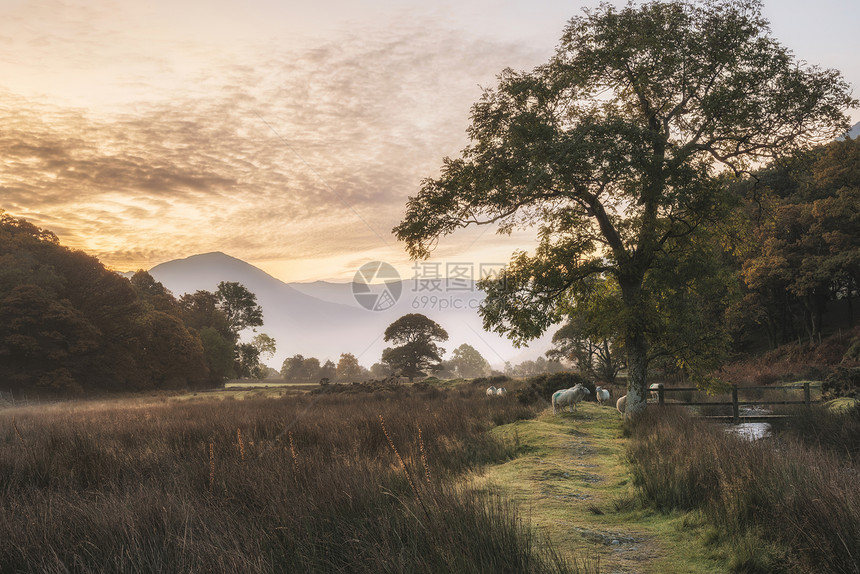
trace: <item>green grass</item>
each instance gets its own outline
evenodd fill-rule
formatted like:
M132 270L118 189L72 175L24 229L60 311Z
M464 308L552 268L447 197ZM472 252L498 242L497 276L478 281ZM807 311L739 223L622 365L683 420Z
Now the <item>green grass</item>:
M624 436L620 415L612 407L600 407L594 403L582 403L575 413L552 414L550 407L533 420L522 420L493 429L492 433L515 445L517 458L488 468L475 480L482 481L486 488L500 491L517 503L538 530L549 537L555 547L570 560L587 556L593 567L598 564L603 572L630 571L642 573L713 573L726 571L726 557L707 544L709 526L695 513L677 512L664 514L642 505L635 489L627 455L628 440Z

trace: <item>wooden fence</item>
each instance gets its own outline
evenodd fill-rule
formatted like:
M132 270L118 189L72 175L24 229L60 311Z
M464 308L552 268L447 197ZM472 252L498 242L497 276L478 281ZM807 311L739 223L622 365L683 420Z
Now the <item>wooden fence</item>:
M728 421L737 424L741 422L765 422L784 417L788 415L776 414L749 414L741 415L740 406L758 406L791 405L803 404L808 407L815 401L811 401L811 388L813 384L806 382L801 385L785 386L748 386L740 387L733 384L730 391L730 401L705 402L701 401L673 401L669 404L677 406L732 406L732 415L706 415L705 418ZM740 400L739 393L745 391L794 391L803 389L803 400ZM693 391L700 392L697 387L665 387L661 383L651 392L656 392L658 404L662 406L666 404L666 393L689 392Z

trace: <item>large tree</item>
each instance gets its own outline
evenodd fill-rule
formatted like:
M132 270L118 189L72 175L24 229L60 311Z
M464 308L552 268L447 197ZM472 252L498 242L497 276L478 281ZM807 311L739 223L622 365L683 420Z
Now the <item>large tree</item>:
M839 72L806 65L771 37L758 0L707 0L700 2L655 2L618 8L605 4L569 21L554 58L530 72L502 71L497 88L487 90L472 110L471 142L457 159L445 158L440 177L425 180L418 195L410 198L404 220L394 231L413 258L427 258L439 237L472 224L498 224L501 232L537 225L540 242L534 255L517 254L500 281L481 284L488 295L481 309L485 325L521 343L536 337L561 318L563 309L576 302L582 281L597 274L614 278L623 310L617 318L628 365L628 411L644 409L648 365L657 336L668 332L659 326L661 301L674 304L707 299L696 287L701 274L685 263L695 254L708 253L708 242L697 234L718 216L723 175L741 176L760 161L839 134L849 126L844 109L857 105ZM681 282L675 268L691 274Z
M422 314L412 313L401 317L388 326L384 334L384 341L393 343L398 346L384 349L382 356L382 362L389 365L393 371L409 378L409 382L413 383L415 376L422 376L426 370L435 370L441 367L441 356L445 350L436 345L437 341L448 341L448 333L437 323Z

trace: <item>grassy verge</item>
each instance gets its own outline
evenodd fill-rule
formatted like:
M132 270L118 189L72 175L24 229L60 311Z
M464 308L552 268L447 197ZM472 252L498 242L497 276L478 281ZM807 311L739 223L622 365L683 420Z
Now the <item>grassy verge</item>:
M290 394L278 399L244 395L242 400L214 400L202 397L67 403L0 410L0 572L519 572L576 572L547 545L539 543L522 515L503 498L463 486L459 478L466 471L513 458L515 445L487 432L495 424L509 424L535 414L515 401L487 401L481 390L432 390L314 396Z
M517 446L517 457L499 464L487 467L478 479L490 490L499 489L516 502L538 530L550 538L556 548L570 561L587 557L589 569L605 572L670 573L713 573L726 571L725 560L708 545L705 537L708 527L699 514L680 511L665 513L641 503L635 488L627 453L628 439L624 439L621 418L613 408L588 403L580 405L576 413L553 415L548 408L533 420L522 420L496 428L492 432Z

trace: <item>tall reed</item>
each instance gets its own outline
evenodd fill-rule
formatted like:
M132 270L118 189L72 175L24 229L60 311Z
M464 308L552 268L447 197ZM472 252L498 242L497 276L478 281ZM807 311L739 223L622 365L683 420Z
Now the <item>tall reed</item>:
M629 450L634 469L635 482L644 498L659 509L700 510L734 540L738 570L750 572L824 572L857 574L860 570L860 494L856 471L830 452L785 439L750 441L726 432L723 427L690 417L681 409L650 409L632 422L632 438ZM755 544L743 541L760 540L765 543L754 553Z
M240 453L242 464L243 462L243 466L245 462L245 447L240 428L237 428L237 441Z
M432 480L429 463L428 462L424 445L421 427L418 425L418 432L419 448L421 456L422 465L424 469L427 482L431 482Z

